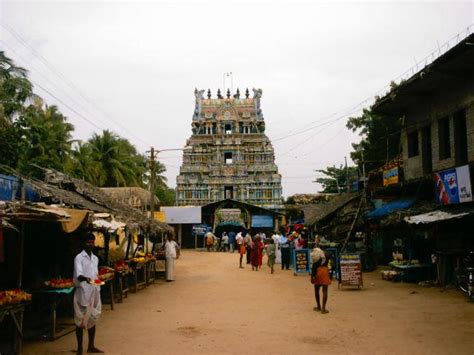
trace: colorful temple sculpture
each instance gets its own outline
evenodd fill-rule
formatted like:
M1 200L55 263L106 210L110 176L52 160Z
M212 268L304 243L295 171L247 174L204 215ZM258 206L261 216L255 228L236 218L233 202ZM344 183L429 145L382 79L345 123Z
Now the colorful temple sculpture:
M282 207L282 198L281 176L275 163L274 150L269 139L265 134L265 124L260 104L262 89L254 90L251 98L248 88L242 98L238 89L232 97L229 89L224 96L219 89L216 98L212 98L209 89L205 98L205 90L195 90L195 108L192 120L192 136L186 141L189 148L183 152L183 162L177 180L177 206L190 205L198 206L226 199L231 199L271 209L278 209Z

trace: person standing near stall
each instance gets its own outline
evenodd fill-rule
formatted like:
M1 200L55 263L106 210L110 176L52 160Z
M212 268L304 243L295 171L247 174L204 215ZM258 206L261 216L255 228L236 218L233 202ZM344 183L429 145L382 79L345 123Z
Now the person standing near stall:
M283 271L286 268L288 270L290 266L290 243L288 239L285 235L281 235L281 236L279 240L279 245L281 252L281 267Z
M87 353L103 353L103 351L95 347L95 343L96 323L100 317L102 308L100 296L100 286L94 285L94 281L98 279L98 258L92 253L95 242L94 234L90 233L84 238L84 249L74 258L74 276L75 290L73 303L74 313L74 319L76 327L77 350L77 354L83 354L83 329L88 329L88 343Z
M173 237L170 233L167 238L167 240L165 244L165 248L166 266L165 265L166 273L166 281L169 282L174 281L174 266L175 260L177 257L177 252L179 247L177 243L173 240Z

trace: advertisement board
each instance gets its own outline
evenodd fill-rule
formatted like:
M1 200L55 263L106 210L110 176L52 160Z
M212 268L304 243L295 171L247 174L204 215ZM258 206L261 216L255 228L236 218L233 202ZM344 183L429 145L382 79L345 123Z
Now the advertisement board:
M252 215L252 222L251 224L252 228L273 228L273 216L269 215Z
M449 169L435 173L434 174L434 179L436 187L436 199L438 203L443 205L456 204L473 201L472 194L469 166L465 165L460 167Z
M241 210L237 208L223 208L216 210L215 215L216 221L216 225L223 226L227 225L242 226L244 225L244 223Z
M293 251L293 257L294 273L295 275L299 273L311 273L310 253L310 249L296 249L294 250Z
M339 262L340 268L340 275L339 286L354 286L361 287L363 284L361 268L361 260L359 254L341 254Z
M383 186L389 186L387 185L397 184L399 181L399 171L398 167L395 167L387 170L383 170Z

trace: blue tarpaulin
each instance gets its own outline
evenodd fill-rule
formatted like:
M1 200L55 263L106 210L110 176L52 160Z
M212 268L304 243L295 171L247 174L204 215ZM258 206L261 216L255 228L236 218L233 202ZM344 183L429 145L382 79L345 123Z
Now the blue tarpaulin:
M368 212L366 215L366 218L373 218L382 217L390 214L399 210L402 210L411 207L415 202L415 200L397 200L387 203L380 207Z
M21 198L21 194L20 183L18 177L0 174L0 200L6 201L10 201L14 199L18 200ZM25 197L27 201L38 201L39 197L37 193L29 186L27 184L26 189L26 195Z

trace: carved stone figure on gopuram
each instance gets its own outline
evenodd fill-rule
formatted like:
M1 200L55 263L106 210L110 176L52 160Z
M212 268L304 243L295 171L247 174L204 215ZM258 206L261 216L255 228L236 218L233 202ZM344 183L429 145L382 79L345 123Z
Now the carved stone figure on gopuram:
M213 98L211 90L207 90L207 98L204 97L205 90L194 89L195 105L191 124L192 134L185 144L191 148L183 151L183 161L177 180L177 205L192 205L197 206L227 199L232 199L271 209L278 209L282 207L282 197L281 176L275 163L274 150L269 138L265 134L265 124L261 107L262 89L252 89L254 94L251 98L248 87L242 97L238 88L234 94L229 89L217 90Z

